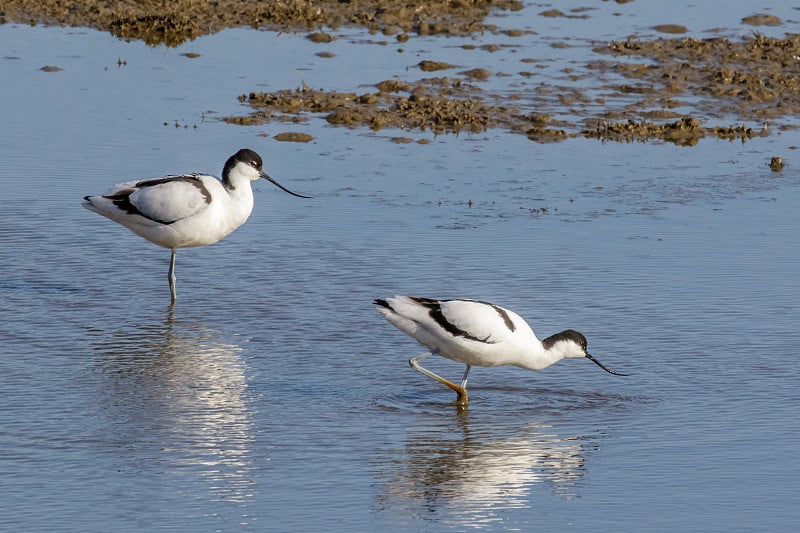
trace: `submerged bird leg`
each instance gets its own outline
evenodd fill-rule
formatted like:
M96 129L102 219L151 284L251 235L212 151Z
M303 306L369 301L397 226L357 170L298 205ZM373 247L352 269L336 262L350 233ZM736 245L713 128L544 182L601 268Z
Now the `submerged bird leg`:
M419 372L439 382L455 391L457 394L457 399L455 403L462 407L466 407L468 404L468 396L466 388L466 379L469 372L469 364L468 366L461 386L455 384L450 381L419 365L419 361L427 358L434 354L432 352L427 352L409 359L410 366Z
M171 302L174 304L176 300L176 279L174 271L175 270L176 250L172 249L171 253L171 257L169 270L168 275L171 293Z

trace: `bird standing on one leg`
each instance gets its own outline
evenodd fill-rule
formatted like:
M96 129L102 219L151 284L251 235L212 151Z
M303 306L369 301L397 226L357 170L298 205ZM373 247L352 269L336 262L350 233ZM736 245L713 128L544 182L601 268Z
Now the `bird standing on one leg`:
M611 371L587 352L587 339L578 331L566 330L539 341L528 324L516 313L491 303L465 299L440 300L409 296L397 296L390 298L374 300L378 310L392 324L431 351L410 359L409 363L415 369L456 391L458 404L465 407L468 403L467 379L472 366L491 367L505 365L512 365L532 370L541 370L565 358L586 357L611 374L624 375ZM466 368L461 384L457 385L421 366L418 362L434 354L466 364Z
M170 175L151 180L127 182L117 185L110 194L99 196L84 196L83 206L120 224L153 243L171 250L169 277L172 304L176 301L175 271L176 249L210 245L225 237L244 223L252 212L254 200L251 182L263 177L288 193L303 198L309 198L290 191L262 171L262 158L251 149L241 149L226 161L221 179L209 175L194 173L179 175Z

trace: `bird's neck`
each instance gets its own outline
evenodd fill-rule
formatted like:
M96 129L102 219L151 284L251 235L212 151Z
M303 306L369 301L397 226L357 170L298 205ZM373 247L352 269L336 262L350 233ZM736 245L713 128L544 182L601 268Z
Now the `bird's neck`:
M226 190L231 194L247 190L252 192L251 180L238 174L233 174L222 179L222 183Z
M235 202L239 202L252 203L253 197L252 182L248 179L240 177L234 177L234 178L223 181L223 185L230 198Z
M254 203L254 196L250 180L243 179L232 180L233 186L225 185L225 190L227 193L227 199L228 207L225 211L226 213L224 217L232 229L230 231L242 224L248 219L253 209Z
M528 346L525 356L522 362L518 366L531 370L541 370L559 361L564 358L563 352L559 349L555 347L549 348L545 348L540 344L534 344Z

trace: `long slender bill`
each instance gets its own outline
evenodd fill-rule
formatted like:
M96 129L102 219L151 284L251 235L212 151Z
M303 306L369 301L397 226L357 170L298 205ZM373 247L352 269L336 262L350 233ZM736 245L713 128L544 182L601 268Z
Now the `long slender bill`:
M288 193L297 197L304 198L311 198L310 196L306 196L295 193L289 190L283 186L275 180L266 174L262 172L262 177L275 185L279 188Z
M612 371L606 367L595 358L591 355L587 353L586 357L592 361L608 373L621 376L626 376L629 374L624 374Z

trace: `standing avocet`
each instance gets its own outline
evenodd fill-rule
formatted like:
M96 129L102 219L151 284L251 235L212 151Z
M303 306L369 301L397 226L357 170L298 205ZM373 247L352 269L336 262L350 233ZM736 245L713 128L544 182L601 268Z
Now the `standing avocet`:
M431 351L409 359L409 364L416 370L442 383L458 393L456 403L464 406L468 405L467 379L472 366L491 367L505 365L512 365L531 370L541 370L565 358L588 358L609 373L624 376L605 367L587 351L587 339L580 333L573 330L566 330L539 341L528 324L516 313L491 303L466 299L439 300L412 296L397 296L391 298L374 300L378 310L392 324ZM422 367L418 362L434 354L463 363L467 366L460 386Z
M116 186L110 194L98 196L85 196L83 206L120 224L153 243L171 250L171 260L168 274L172 303L176 301L175 272L176 250L180 248L204 246L215 243L235 230L247 220L253 209L253 194L251 182L263 177L289 194L303 198L309 198L290 191L262 171L262 158L251 149L241 149L227 160L224 166L221 180L213 176L195 173L179 175L170 175L155 179L122 183Z

